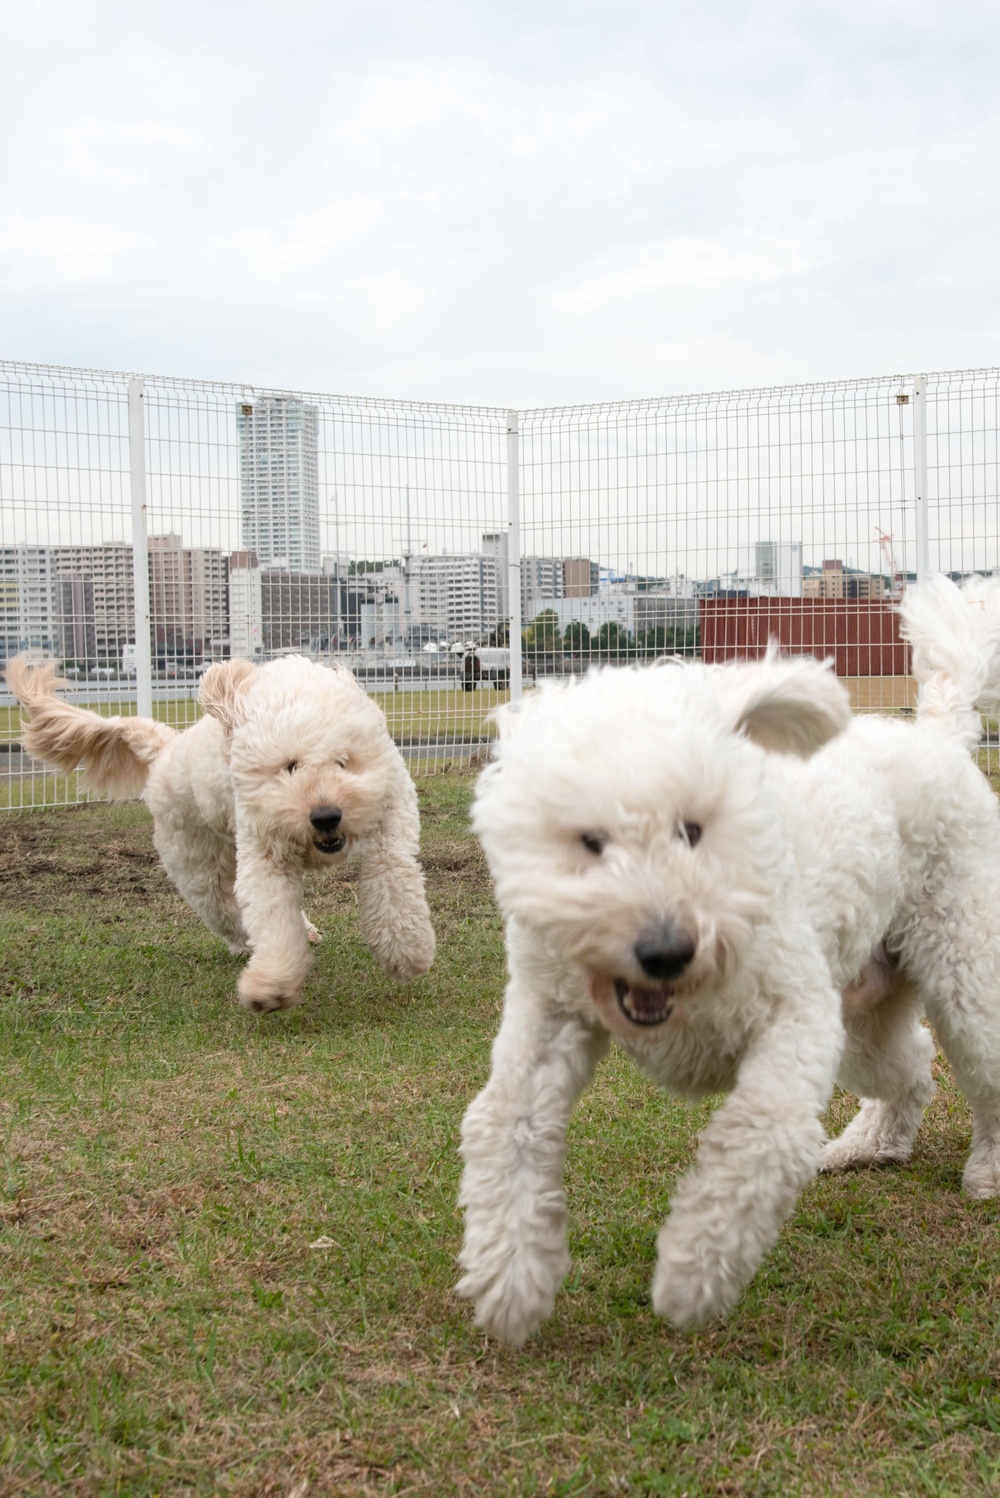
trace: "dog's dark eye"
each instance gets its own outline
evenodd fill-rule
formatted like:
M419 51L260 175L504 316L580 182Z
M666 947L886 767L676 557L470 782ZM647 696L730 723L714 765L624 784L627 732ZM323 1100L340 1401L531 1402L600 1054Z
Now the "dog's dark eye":
M595 834L585 833L581 835L580 840L585 848L590 852L596 855L600 855L603 851L606 841L605 837Z
M298 767L298 762L293 760L287 763L284 767L285 771L289 774L293 774Z
M682 825L681 834L689 847L694 848L700 840L702 835L702 829L701 825L693 822L686 822Z

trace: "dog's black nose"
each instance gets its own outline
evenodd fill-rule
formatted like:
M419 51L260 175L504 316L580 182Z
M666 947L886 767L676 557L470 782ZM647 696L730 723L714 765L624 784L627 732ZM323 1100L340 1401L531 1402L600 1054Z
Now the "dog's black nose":
M687 933L670 926L664 926L654 931L643 933L636 942L633 949L635 957L643 971L648 977L662 981L679 976L690 963L695 953L695 943Z
M342 811L338 806L322 805L313 809L310 813L309 819L311 824L317 832L326 835L336 832L342 819Z

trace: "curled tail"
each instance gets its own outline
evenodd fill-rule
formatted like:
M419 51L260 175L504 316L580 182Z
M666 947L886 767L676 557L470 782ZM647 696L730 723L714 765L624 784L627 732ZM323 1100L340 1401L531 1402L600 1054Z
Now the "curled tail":
M940 573L908 589L899 606L903 636L911 645L913 674L919 685L917 716L920 723L943 733L973 750L981 737L981 713L995 715L1000 709L1000 578L970 577L960 587Z
M98 795L116 799L129 799L142 794L150 767L164 747L175 737L175 730L149 719L133 717L105 717L65 702L55 694L56 672L50 664L32 665L20 656L7 662L6 673L7 685L22 707L22 743L27 752L56 770L67 774L81 766L87 787Z

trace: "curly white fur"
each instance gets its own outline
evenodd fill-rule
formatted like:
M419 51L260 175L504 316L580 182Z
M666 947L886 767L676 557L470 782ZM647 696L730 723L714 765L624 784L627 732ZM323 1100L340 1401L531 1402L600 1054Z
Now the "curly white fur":
M969 629L965 610L980 606L938 583L909 619L911 631L939 644L931 670L958 687L945 711L937 687L914 723L850 717L845 693L826 668L809 661L594 671L582 681L541 690L503 720L496 758L480 779L473 815L506 920L510 979L489 1082L467 1111L462 1131L464 1232L459 1293L475 1302L477 1325L519 1345L548 1316L568 1264L562 1174L570 1112L613 1036L659 1084L680 1095L730 1094L700 1137L695 1165L679 1184L659 1235L653 1308L680 1328L692 1327L733 1307L817 1169L906 1159L932 1088L932 1039L918 1019L926 1011L974 1108L975 1136L964 1184L973 1195L996 1195L1000 1184L1000 819L996 798L966 752L969 692L984 693L998 682L967 657L990 645ZM854 1124L826 1148L820 1121L837 1075L866 1099Z
M237 984L240 1003L256 1011L284 1008L300 1001L317 932L302 912L303 870L341 865L352 853L360 857L359 909L362 934L380 965L392 977L405 982L430 968L435 943L418 860L419 820L415 787L378 709L346 670L324 668L299 656L287 656L259 668L239 659L216 664L205 673L199 696L206 715L182 733L143 718L106 718L66 703L56 695L54 670L18 659L8 663L7 682L25 711L24 748L62 772L82 766L87 784L100 794L116 797L141 795L154 817L154 842L165 870L188 903L235 954L252 954Z

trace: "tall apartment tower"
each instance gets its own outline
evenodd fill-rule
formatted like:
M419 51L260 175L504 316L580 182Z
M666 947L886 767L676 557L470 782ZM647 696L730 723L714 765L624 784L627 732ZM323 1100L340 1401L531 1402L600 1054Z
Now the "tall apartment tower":
M236 406L240 453L240 485L242 549L257 553L262 571L320 572L320 549L318 466L318 407L290 397L268 396Z
M58 641L57 626L59 593L55 549L48 546L19 544L0 547L0 659L5 660L25 649L50 654L56 650Z
M227 601L227 562L221 550L201 548L185 548L180 534L149 536L150 607L153 651L158 658L185 655L206 660L221 657L229 636Z

